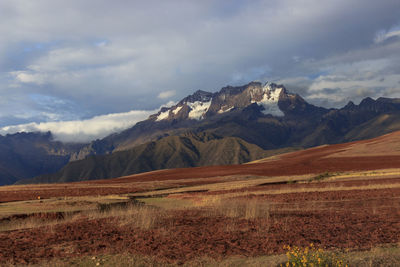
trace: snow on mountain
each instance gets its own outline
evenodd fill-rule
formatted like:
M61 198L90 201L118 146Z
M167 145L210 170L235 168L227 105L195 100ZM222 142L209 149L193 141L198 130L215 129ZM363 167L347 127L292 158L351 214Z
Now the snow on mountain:
M160 121L168 118L169 116L169 114L170 110L166 110L168 111L161 112L157 117L156 121Z
M180 106L176 107L173 111L172 110L173 114L177 115L182 108L182 106Z
M221 91L214 93L207 92L199 90L183 99L176 105L168 109L164 108L152 117L156 121L179 119L186 119L201 120L207 117L228 112L235 108L243 108L253 103L256 103L263 108L262 112L265 114L269 114L275 116L284 116L284 112L280 109L278 105L281 95L286 94L286 91L282 85L277 85L273 83L267 83L263 85L259 82L252 82L244 86L237 87L228 86L221 89Z
M284 114L280 109L278 105L279 97L283 89L283 87L271 86L272 85L267 83L267 84L263 86L264 94L262 100L257 102L256 103L264 108L263 113L266 114L270 114L276 116L284 116Z
M207 102L196 101L193 103L188 102L187 104L191 109L188 115L189 118L192 119L200 120L204 118L204 116L210 107L211 106L212 98Z
M219 114L227 112L233 109L235 107L223 106L222 106L220 110L218 112Z

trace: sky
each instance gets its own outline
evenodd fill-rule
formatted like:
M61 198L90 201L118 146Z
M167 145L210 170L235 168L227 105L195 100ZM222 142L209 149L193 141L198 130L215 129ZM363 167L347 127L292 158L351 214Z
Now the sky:
M310 103L327 107L341 107L351 100L356 103L366 97L400 97L400 0L314 0L194 1L186 0L176 1L68 0L0 0L0 134L22 131L52 131L58 140L86 142L129 127L153 113L163 105L177 101L199 89L214 92L227 85L242 85L254 80L284 84L289 91L300 94Z

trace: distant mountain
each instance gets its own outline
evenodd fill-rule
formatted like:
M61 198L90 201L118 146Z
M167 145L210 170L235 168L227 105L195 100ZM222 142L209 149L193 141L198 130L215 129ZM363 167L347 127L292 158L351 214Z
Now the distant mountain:
M252 82L246 85L234 87L228 86L215 93L206 92L200 90L186 97L171 107L165 107L145 120L120 133L116 133L83 146L77 150L68 150L63 159L69 158L70 163L55 175L41 175L50 171L43 169L35 181L45 182L82 180L106 178L165 168L188 167L215 164L226 164L241 163L258 158L272 150L276 152L286 148L306 148L319 145L341 143L349 141L371 138L400 129L400 99L380 98L376 100L367 97L358 106L351 102L341 109L328 109L307 103L301 96L291 93L281 84ZM200 136L208 137L204 141ZM60 168L61 163L53 168ZM15 180L23 176L16 176ZM5 176L8 170L4 170Z
M133 127L118 134L111 135L101 140L93 141L79 152L72 156L72 160L84 159L87 155L105 154L129 149L149 141L154 141L169 135L178 135L189 130L195 132L210 131L223 136L229 136L241 138L248 142L256 144L264 149L273 149L282 147L291 142L285 142L293 124L298 124L298 117L304 120L302 126L311 128L315 122L307 120L308 117L318 118L330 110L310 105L298 95L289 93L284 86L271 83L262 84L258 82L252 82L246 85L237 87L228 86L215 93L211 93L200 90L178 102L178 104L168 108L163 108L157 113L151 116L146 120L138 123Z
M180 101L172 107L164 108L147 119L120 133L111 135L101 140L97 140L92 142L77 153L72 155L71 160L80 160L90 155L102 155L130 149L138 145L151 141L155 141L167 136L179 135L187 131L198 132L206 131L220 136L240 138L247 142L257 145L265 150L287 147L309 147L322 144L330 144L375 137L381 134L400 129L397 121L400 121L400 99L380 98L376 100L367 97L358 106L351 102L341 109L327 109L309 104L300 95L289 93L284 86L271 83L252 82L246 85L235 87L229 86L222 88L219 92L211 93L200 90ZM382 127L371 127L372 120L376 120L380 115L388 115L392 118Z
M335 109L323 115L317 126L311 134L306 137L302 143L303 146L308 147L323 144L331 144L373 138L394 131L400 130L400 99L380 98L374 100L371 98L366 98L357 105L350 101L346 106L340 109Z
M400 166L400 130L392 133L377 137L372 139L332 145L326 145L278 155L272 158L270 157L251 162L247 164L223 166L215 166L199 167L194 170L190 168L171 169L158 172L150 172L113 179L109 182L103 182L110 185L117 183L121 185L125 183L131 183L137 181L160 181L172 179L207 178L236 175L249 176L287 176L307 174L319 174L329 172L332 174L339 172L362 171L397 168Z
M156 141L149 142L135 147L129 150L115 152L109 155L102 155L90 156L83 160L75 161L71 162L58 172L54 174L40 176L28 181L20 181L19 183L27 182L32 183L67 182L118 177L135 173L160 169L186 167L239 164L268 156L294 150L292 149L286 149L279 151L266 151L255 145L247 143L239 138L229 137L222 137L206 133L200 133L196 134L188 132L180 136L169 136Z
M11 184L19 180L30 178L46 173L50 173L55 172L62 168L69 160L72 153L80 150L82 145L65 144L53 141L50 133L18 133L13 135L0 136L0 185Z

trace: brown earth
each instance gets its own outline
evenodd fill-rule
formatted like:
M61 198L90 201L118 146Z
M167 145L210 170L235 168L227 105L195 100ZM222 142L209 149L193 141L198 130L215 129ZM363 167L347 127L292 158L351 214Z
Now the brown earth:
M108 180L97 181L100 183L122 183L133 181L166 180L209 177L233 175L283 176L286 175L298 175L314 173L351 171L374 170L400 167L400 135L400 131L396 132L372 139L348 143L317 147L301 151L292 152L251 164L187 168L166 170L140 174ZM380 153L373 153L377 151Z
M325 146L284 154L272 159L262 160L252 164L174 169L156 171L112 179L53 185L0 187L0 202L35 199L39 196L43 198L56 197L119 194L131 193L146 190L131 183L144 182L208 178L238 175L270 176L300 175L313 173L355 171L375 170L393 168L400 168L400 143L400 131L372 139L342 144ZM196 182L182 182L181 186L218 182L211 179L207 181L203 180ZM380 152L374 154L374 150Z
M170 195L169 198L196 199L215 197L229 193L238 201L255 200L269 205L269 216L250 219L229 217L210 211L208 207L179 210L168 210L166 216L161 216L152 228L144 230L129 224L121 224L118 217L112 217L92 219L86 218L33 228L0 232L0 263L39 263L46 259L93 255L127 253L151 255L168 262L181 263L200 256L207 256L219 259L233 255L252 256L283 253L283 245L306 246L313 243L320 247L358 250L371 248L380 244L398 244L400 240L400 176L394 172L391 176L348 180L330 180L318 182L289 184L266 184L238 189L203 192L195 192ZM262 160L252 164L164 170L113 179L66 184L0 187L0 202L56 197L73 196L97 196L141 192L171 187L177 187L223 182L221 177L274 176L313 174L333 172L361 171L400 168L400 131L374 139L344 144L326 146L285 154L278 157ZM23 216L35 216L50 220L63 219L63 214L38 214L34 215L16 215L2 220L24 219Z
M16 186L0 188L0 203L15 201L31 200L39 198L44 199L54 197L61 197L88 196L103 196L113 194L124 194L129 193L138 192L139 190L133 186L126 185L126 186L115 187L111 187L87 186L87 187L78 185L70 184L63 185L43 185L39 187L20 186Z
M275 203L278 206L272 206L269 217L249 220L212 215L203 210L194 210L174 211L171 215L159 221L153 229L143 230L129 226L120 226L116 218L81 220L65 224L28 230L20 230L0 233L0 262L7 261L17 263L34 263L46 258L120 253L122 251L137 254L152 255L162 260L178 263L205 255L216 258L220 258L232 255L256 256L283 252L283 245L307 246L311 242L320 247L333 248L368 249L378 244L400 242L400 209L399 205L400 189L384 189L382 190L319 192L253 196L258 199ZM374 202L366 201L372 199L378 200Z
M351 196L353 192L358 191L356 187L369 186L372 188L375 186L383 185L381 186L387 185L393 187L399 187L396 189L392 189L395 191L400 189L400 177L396 178L388 178L370 179L341 181L330 181L322 182L324 181L309 183L305 182L299 183L271 183L267 184L228 190L215 190L207 192L192 192L189 194L182 193L178 195L171 195L167 197L174 198L183 198L187 197L192 198L197 196L210 195L216 195L232 193L242 193L244 192L250 195L253 193L256 193L260 191L278 191L278 193L274 194L274 198L280 197L276 195L283 195L286 190L295 190L299 191L304 190L311 191L314 189L325 189L329 191L333 191L337 190L339 191L343 188L351 188L349 196ZM310 194L313 192L307 192L304 194ZM364 189L359 191L366 191ZM296 194L300 194L297 191Z
M0 203L4 203L14 201L34 200L39 198L43 199L57 197L68 197L91 196L100 196L124 194L134 193L148 191L156 186L160 186L156 189L166 188L170 188L217 183L227 179L215 178L211 177L211 178L191 180L193 179L173 181L163 184L153 183L153 181L146 181L150 183L140 184L130 181L113 183L113 179L107 180L102 180L86 182L80 182L60 184L25 185L7 186L0 187ZM154 180L155 183L158 180Z

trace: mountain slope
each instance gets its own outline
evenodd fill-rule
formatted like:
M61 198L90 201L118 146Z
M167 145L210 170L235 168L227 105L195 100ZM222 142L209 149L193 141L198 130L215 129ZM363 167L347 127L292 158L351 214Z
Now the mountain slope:
M374 137L398 129L395 125L400 119L400 99L380 98L376 100L367 97L358 106L351 102L341 109L327 109L309 104L298 95L288 92L284 86L271 83L262 84L258 82L252 82L246 85L235 87L229 86L222 88L219 92L211 93L200 90L180 101L174 106L167 108L163 108L157 113L152 115L147 119L120 133L111 135L101 140L94 141L72 156L71 160L83 159L89 155L101 155L126 150L150 141L155 141L166 136L180 135L186 131L199 132L207 131L221 136L241 138L247 142L258 145L265 150L289 147L310 147L325 144L331 144ZM391 118L384 124L371 128L369 121L378 120L381 115L390 114Z
M301 96L288 92L284 86L271 83L262 84L258 82L252 82L246 85L234 87L228 86L215 93L200 91L186 97L171 107L165 107L145 120L122 132L113 134L102 139L94 141L76 150L71 149L61 156L45 153L39 152L38 162L28 153L4 153L10 157L1 159L0 174L4 177L12 177L7 183L24 178L32 177L32 173L39 175L60 169L69 158L70 163L65 169L62 179L84 179L105 178L134 173L165 168L200 166L214 164L228 164L244 162L251 159L252 155L243 154L250 143L263 151L297 147L307 148L324 144L335 144L350 141L371 138L400 129L400 99L380 98L376 100L365 98L359 105L349 102L345 107L338 109L327 109L309 104ZM209 162L199 154L204 153L193 141L188 142L185 138L197 138L206 132L216 140L215 148L207 140L208 154L216 153L220 158L213 157ZM220 139L237 140L247 143L239 150L230 150L230 146L238 147L238 143L230 144ZM129 168L122 155L142 163L132 163ZM76 171L71 171L72 161L87 160L76 165ZM117 156L113 154L125 151L128 153ZM4 152L15 147L4 147ZM125 162L122 166L117 162ZM48 164L53 160L58 162ZM188 132L194 135L189 137Z
M173 169L165 170L161 172L150 172L112 179L105 181L99 181L99 183L117 184L144 181L154 181L186 179L207 178L236 175L247 176L286 176L312 174L319 174L329 172L335 173L340 172L374 170L399 168L400 164L400 131L398 131L371 139L347 143L321 146L294 152L285 153L274 157L270 157L246 164L223 166L208 166L195 168ZM399 175L394 170L393 175Z
M262 84L258 82L252 82L246 85L235 87L229 86L222 88L219 92L213 93L198 91L182 100L172 107L164 108L144 121L138 123L134 126L118 134L111 135L101 140L94 141L79 152L72 156L71 160L77 160L82 159L89 155L106 154L129 149L149 141L154 141L169 135L179 135L189 130L195 132L209 131L220 135L240 138L248 142L256 144L264 149L274 149L292 145L288 142L283 141L289 138L288 134L293 131L306 135L310 129L314 127L319 118L330 110L310 105L298 95L289 93L284 86L271 83ZM302 122L298 123L300 118Z
M250 144L238 138L230 137L220 137L212 134L204 133L199 134L187 133L182 136L169 136L156 141L149 142L138 146L132 149L124 151L120 151L107 155L90 156L83 160L75 161L69 163L61 170L57 173L38 177L32 180L26 181L30 183L45 182L65 182L108 178L117 177L142 172L161 169L172 168L191 167L211 165L220 165L239 164L267 156L282 151L265 151L256 145Z
M301 145L305 147L309 147L324 144L332 144L372 138L400 129L399 125L400 121L400 99L379 98L375 100L366 97L358 106L351 102L341 109L335 109L323 115L320 121L314 131L304 139Z
M72 153L81 149L82 145L78 145L64 144L60 142L52 141L52 137L50 133L20 133L11 135L0 136L0 185L11 184L19 180L30 178L46 173L50 173L55 172L62 168L69 160Z
M284 86L270 83L264 84L253 82L246 85L237 87L225 87L216 93L198 91L169 108L163 108L156 114L124 131L93 142L71 158L75 160L84 159L76 163L71 162L59 174L39 178L40 181L62 181L106 178L159 169L243 163L259 156L261 152L246 154L248 145L253 144L264 153L268 150L278 150L287 147L311 147L323 144L332 144L375 137L399 129L400 115L400 99L381 98L374 100L366 97L358 106L351 102L341 109L326 109L309 104L299 96L288 92ZM209 141L199 147L196 139L205 132L214 137L215 141ZM246 146L239 146L237 141L246 142ZM186 136L187 132L193 133L192 137ZM213 155L209 158L203 157L203 155ZM383 119L387 115L391 119ZM87 155L100 155L95 157Z

